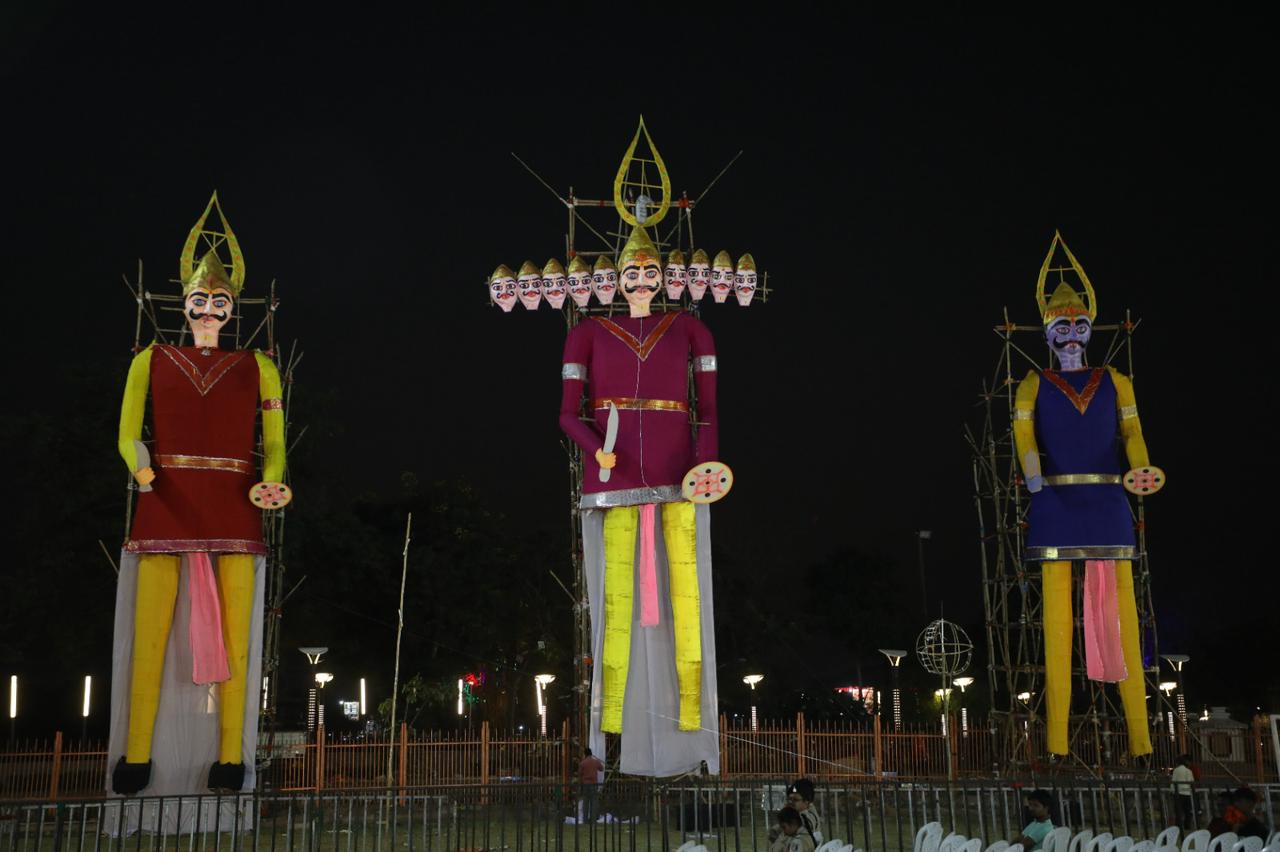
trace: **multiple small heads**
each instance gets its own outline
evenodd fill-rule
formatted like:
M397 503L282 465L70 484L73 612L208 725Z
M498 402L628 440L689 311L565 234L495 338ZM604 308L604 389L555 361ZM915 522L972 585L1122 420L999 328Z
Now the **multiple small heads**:
M732 293L741 307L750 305L758 286L758 274L754 260L749 253L741 256L735 265L727 251L721 251L711 262L703 249L695 250L687 263L685 253L678 249L669 252L664 266L661 256L641 228L625 245L617 267L608 255L600 255L592 266L580 256L573 256L566 270L557 259L550 259L541 270L527 260L516 274L506 265L500 265L489 277L490 300L505 312L513 311L517 301L528 310L537 310L544 299L554 309L560 310L567 297L579 308L587 307L593 295L600 305L612 304L622 278L623 296L630 305L639 300L646 304L664 287L668 301L679 303L687 289L691 301L700 302L709 289L715 302L723 304Z

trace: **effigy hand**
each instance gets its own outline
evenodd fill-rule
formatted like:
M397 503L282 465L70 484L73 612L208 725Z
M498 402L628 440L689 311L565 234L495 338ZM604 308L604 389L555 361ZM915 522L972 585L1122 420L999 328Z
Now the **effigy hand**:
M1035 451L1029 450L1024 454L1023 461L1024 478L1029 492L1036 493L1042 489L1043 485L1039 456Z
M595 451L595 459L600 468L604 470L610 470L615 467L617 458L616 453L611 452L607 453L602 450Z
M154 480L156 475L152 467L148 466L134 472L133 476L140 486L149 486Z
M1122 482L1125 489L1136 496L1150 496L1163 488L1167 480L1165 473L1158 467L1149 465L1132 469L1123 476Z
M291 502L293 495L291 490L288 486L278 482L268 482L264 481L256 484L250 489L249 498L253 505L265 511L284 508Z

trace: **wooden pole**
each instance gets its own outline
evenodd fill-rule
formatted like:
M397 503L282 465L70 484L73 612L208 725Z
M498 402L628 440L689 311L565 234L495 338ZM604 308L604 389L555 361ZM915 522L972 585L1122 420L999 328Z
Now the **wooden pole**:
M407 767L407 748L408 744L407 737L407 722L402 720L399 735L400 753L399 760L398 785L402 792L406 785Z
M53 760L50 787L50 800L57 800L60 778L61 762L63 747L63 733L60 731L56 731L53 749Z
M881 719L880 713L876 713L873 719L873 757L875 768L876 778L883 781L883 762Z
M325 756L325 730L323 725L318 725L316 731L316 769L315 782L314 786L317 793L321 791L323 785Z
M799 779L805 777L805 770L806 766L805 755L805 723L803 711L798 711L796 716L797 756L797 770Z
M396 641L391 710L388 728L388 748L386 768L386 775L389 784L391 780L395 740L391 734L394 730L397 701L401 643L404 621L404 601L407 572L407 561L411 536L412 512L407 517L405 538L402 559L402 578L398 611L398 621Z

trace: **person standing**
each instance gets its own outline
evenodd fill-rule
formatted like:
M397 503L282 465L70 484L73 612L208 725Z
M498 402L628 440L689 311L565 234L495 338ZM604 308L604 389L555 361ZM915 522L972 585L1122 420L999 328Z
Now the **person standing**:
M1185 754L1177 758L1176 765L1171 774L1171 790L1175 796L1178 818L1178 823L1181 828L1188 831L1194 829L1193 802L1193 783L1195 779L1194 774L1190 767L1191 757Z
M602 785L602 774L605 768L603 762L593 755L590 748L586 748L578 769L578 773L581 790L581 819L588 824L596 822L597 817L599 789Z

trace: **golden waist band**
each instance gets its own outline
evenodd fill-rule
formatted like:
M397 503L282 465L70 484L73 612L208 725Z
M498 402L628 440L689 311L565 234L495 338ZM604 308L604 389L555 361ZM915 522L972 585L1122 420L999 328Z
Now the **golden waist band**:
M1099 484L1118 485L1123 481L1120 474L1064 474L1058 475L1045 476L1043 480L1044 484L1050 486L1085 485L1095 485Z
M173 468L226 471L244 474L253 474L253 468L249 461L239 459L173 454L157 454L156 458L162 468Z
M687 402L671 400L658 400L621 397L606 397L592 400L592 408L597 410L608 408L611 402L620 410L676 411L688 413L688 406Z

